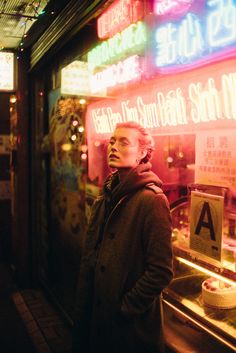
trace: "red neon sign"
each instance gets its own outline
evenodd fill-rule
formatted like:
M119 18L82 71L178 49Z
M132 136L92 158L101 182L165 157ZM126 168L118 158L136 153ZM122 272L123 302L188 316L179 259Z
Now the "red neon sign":
M144 15L144 10L143 1L139 0L117 0L114 4L109 7L97 20L97 31L99 39L104 39L109 38L113 36L117 33L120 32L131 24L136 22L141 19Z

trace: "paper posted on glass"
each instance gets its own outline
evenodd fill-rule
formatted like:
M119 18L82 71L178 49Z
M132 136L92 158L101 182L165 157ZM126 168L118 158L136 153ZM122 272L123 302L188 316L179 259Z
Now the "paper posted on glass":
M221 261L222 247L222 235L223 223L224 201L224 197L195 191L191 191L191 196L190 221L190 249L191 249L211 258L218 261Z

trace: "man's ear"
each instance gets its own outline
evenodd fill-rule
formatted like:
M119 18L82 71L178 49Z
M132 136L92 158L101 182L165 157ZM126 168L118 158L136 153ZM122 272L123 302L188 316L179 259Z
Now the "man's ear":
M146 157L147 153L147 150L145 149L140 151L140 156L141 158L140 157L141 160Z

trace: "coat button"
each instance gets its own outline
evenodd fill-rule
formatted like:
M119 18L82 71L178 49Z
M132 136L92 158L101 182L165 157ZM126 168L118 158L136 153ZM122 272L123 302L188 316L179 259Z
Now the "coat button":
M105 272L105 266L103 265L102 264L100 268L101 272Z
M111 240L115 238L115 233L111 232L109 235L109 237Z

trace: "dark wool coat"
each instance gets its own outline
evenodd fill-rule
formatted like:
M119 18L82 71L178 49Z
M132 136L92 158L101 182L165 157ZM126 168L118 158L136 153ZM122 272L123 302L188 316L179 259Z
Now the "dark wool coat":
M151 164L147 163L140 165L131 171L123 182L115 186L117 178L117 173L107 180L104 187L103 195L97 199L94 203L81 262L77 297L76 316L78 320L75 329L74 352L88 353L162 353L160 304L159 298L162 290L168 285L172 278L171 218L167 199L159 187L161 183L158 177L150 170Z

